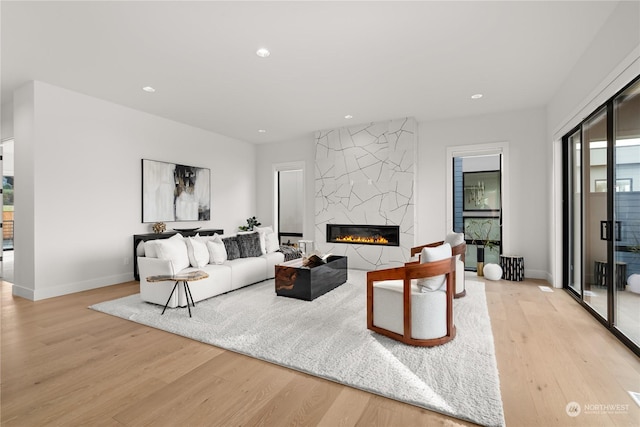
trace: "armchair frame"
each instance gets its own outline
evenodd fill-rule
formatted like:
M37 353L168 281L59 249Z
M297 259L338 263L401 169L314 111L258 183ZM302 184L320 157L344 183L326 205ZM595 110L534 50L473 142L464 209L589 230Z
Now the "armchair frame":
M460 260L465 264L465 256L467 247L466 242L452 247L452 254L455 258L455 256L460 255ZM412 257L416 255L421 253L422 249L426 247L436 247L444 244L444 241L435 242L411 248L410 256ZM462 292L458 293L454 293L454 298L460 298L466 296L466 288Z
M402 267L367 272L367 328L377 333L407 344L417 346L437 346L450 341L456 336L456 330L453 320L453 301L455 285L456 256L447 259L422 264L415 262L407 263ZM442 275L446 275L446 299L447 303L446 314L447 334L441 337L429 339L420 339L412 338L411 295L411 280L421 278ZM400 334L374 325L373 301L374 302L373 282L386 280L403 280L403 304L404 334Z

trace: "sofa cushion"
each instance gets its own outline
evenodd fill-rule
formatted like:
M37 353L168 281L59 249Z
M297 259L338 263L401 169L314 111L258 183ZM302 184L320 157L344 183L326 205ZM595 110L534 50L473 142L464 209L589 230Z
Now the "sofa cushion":
M157 252L157 246L158 240L151 240L144 242L144 256L148 257L149 258L156 258L158 257Z
M260 247L263 255L267 253L266 248L266 235L270 233L273 233L273 229L272 226L260 227L258 227L254 226L254 230L258 233L260 240Z
M448 242L436 247L427 247L423 248L420 259L421 259L421 263L426 263L446 259L452 257L451 246ZM417 284L422 292L429 292L437 290L442 287L446 279L445 275L431 277L418 279Z
M204 266L208 264L210 256L206 244L200 240L196 239L192 237L188 237L185 241L187 247L187 251L190 263L191 266L199 268Z
M167 239L157 240L156 247L158 258L171 261L171 262L176 273L190 266L190 263L186 245L183 238L179 233Z
M272 232L265 235L265 245L266 253L272 253L277 251L281 248L280 247L277 234L274 232Z
M240 258L240 252L236 236L227 237L222 239L224 244L227 255L227 260L232 260Z
M251 233L243 234L238 234L236 237L237 240L241 258L258 257L262 255L262 252L260 246L260 242L259 233L255 232Z
M219 265L223 263L227 260L227 254L224 242L223 241L220 236L216 234L214 239L207 241L206 245L209 252L209 263L212 264Z
M246 258L240 258L225 262L224 265L231 268L231 289L234 290L266 279L266 260L261 257L250 257Z

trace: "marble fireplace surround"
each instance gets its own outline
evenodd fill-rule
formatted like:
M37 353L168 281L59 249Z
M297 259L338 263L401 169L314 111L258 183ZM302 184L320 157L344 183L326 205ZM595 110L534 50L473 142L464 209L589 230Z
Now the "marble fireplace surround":
M348 256L349 268L370 270L400 266L410 259L410 248L414 246L415 218L415 164L417 141L417 124L414 118L404 118L351 127L315 132L315 247L322 252ZM399 246L375 245L327 242L327 224L345 224L394 225L400 228Z

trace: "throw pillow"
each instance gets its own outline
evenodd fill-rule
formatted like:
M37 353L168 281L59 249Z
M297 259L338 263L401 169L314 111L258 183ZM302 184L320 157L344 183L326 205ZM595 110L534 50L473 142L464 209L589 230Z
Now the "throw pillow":
M273 229L272 226L260 227L258 227L254 226L254 231L258 232L260 239L260 247L263 255L267 253L266 248L266 235L269 233L273 233Z
M230 260L240 258L240 251L238 245L237 238L234 236L230 237L224 238L222 240L224 244L227 255L227 259Z
M457 233L452 231L448 233L444 241L446 243L448 243L453 247L457 246L465 242L464 233Z
M209 260L209 252L205 243L193 237L188 237L190 238L185 239L189 260L192 267L200 268L208 264Z
M158 240L153 240L149 241L144 242L144 256L151 258L156 258L158 257L157 252L157 244Z
M262 250L261 252L259 233L255 232L245 234L238 234L236 237L237 240L241 258L258 257L262 255Z
M443 245L435 247L424 247L421 253L421 263L426 263L446 259L452 257L451 246L449 243L444 243ZM417 284L422 292L429 292L438 290L445 284L446 276L444 275L425 278L421 278L417 280Z
M173 268L175 274L182 270L189 267L190 264L186 245L181 235L176 235L168 239L157 240L156 246L158 258L171 261Z
M279 242L277 234L278 233L272 232L265 235L265 247L266 253L272 253L278 251L280 248Z
M209 251L210 259L209 263L219 265L224 263L227 259L227 254L224 243L220 236L216 234L214 239L207 242L206 244Z

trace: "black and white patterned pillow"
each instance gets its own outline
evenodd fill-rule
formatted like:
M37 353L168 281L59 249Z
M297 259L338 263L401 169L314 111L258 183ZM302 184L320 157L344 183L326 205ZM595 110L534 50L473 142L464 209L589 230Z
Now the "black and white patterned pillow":
M236 236L224 238L222 240L224 244L227 255L227 260L232 260L240 257L240 252Z
M236 237L237 240L241 258L254 257L258 257L262 255L262 253L259 234L256 232L244 234L238 234Z

